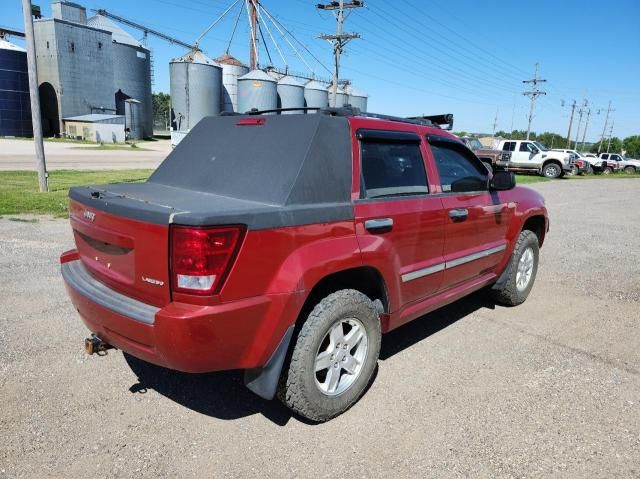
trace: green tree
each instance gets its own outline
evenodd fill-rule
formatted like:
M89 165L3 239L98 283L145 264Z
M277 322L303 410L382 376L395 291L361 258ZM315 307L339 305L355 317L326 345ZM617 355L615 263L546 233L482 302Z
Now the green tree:
M167 125L170 121L170 117L171 99L169 94L160 92L152 94L153 108L154 129L163 131L167 129Z
M621 140L616 137L612 137L610 141L606 138L602 143L602 147L600 147L600 142L595 143L591 146L590 151L592 153L597 153L599 149L601 153L609 151L610 152L621 153L623 145Z
M625 138L622 143L623 147L626 157L640 159L640 135L635 135Z

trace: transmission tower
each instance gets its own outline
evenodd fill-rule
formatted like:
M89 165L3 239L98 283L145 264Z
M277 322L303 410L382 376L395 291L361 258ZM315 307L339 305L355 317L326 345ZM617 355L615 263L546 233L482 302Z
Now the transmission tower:
M535 69L534 78L530 80L524 80L521 82L533 85L532 86L530 91L523 92L523 95L528 96L531 100L530 110L528 120L527 136L526 138L528 141L530 137L531 125L534 114L535 106L536 101L538 96L542 95L546 95L546 92L539 90L537 84L545 82L548 80L538 78L538 70L539 64L535 63Z
M330 106L336 107L337 90L339 78L340 57L346 44L351 40L355 38L360 38L359 33L343 33L343 24L346 19L355 8L364 7L364 2L357 0L351 0L347 2L341 0L330 2L327 4L317 4L316 7L321 10L332 11L337 19L337 27L336 34L325 34L320 36L320 38L328 41L333 44L334 56L334 68ZM347 10L346 16L344 11Z
M582 126L582 119L588 105L588 100L584 99L582 104L579 110L578 124L575 138L574 149L577 149L581 126Z
M576 104L576 100L573 100L573 102L571 106L571 112L568 131L567 138L567 140L565 148L569 148L570 147L571 139L571 135L574 116L575 112Z

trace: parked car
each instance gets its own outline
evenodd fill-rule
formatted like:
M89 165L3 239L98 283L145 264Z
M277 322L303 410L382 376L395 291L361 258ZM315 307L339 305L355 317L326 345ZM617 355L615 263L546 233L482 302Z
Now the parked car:
M483 162L490 172L493 172L496 166L497 162L501 159L508 161L511 155L507 152L486 147L481 144L480 140L474 137L465 136L460 138L465 145L474 152L479 159Z
M548 149L539 142L524 140L502 140L499 145L499 149L506 152L510 152L511 156L508 160L502 159L498 162L498 166L502 167L510 171L529 172L533 172L549 178L557 178L571 172L574 166L572 155L565 153Z
M70 188L70 220L76 248L61 254L61 269L69 297L92 335L84 341L87 353L103 352L112 346L153 364L192 373L242 369L246 387L266 399L277 396L298 415L323 422L345 411L363 395L375 371L383 334L486 286L499 303L512 306L525 301L535 282L539 256L549 225L543 198L533 190L515 186L515 175L501 170L491 175L475 155L456 137L425 120L366 115L346 108L321 111L315 115L224 116L203 118L145 182Z
M640 172L640 161L632 159L628 159L619 154L611 153L601 153L599 157L600 159L605 160L609 163L616 163L613 167L613 171L623 171L628 174L635 174L636 172Z
M572 169L571 174L576 175L582 175L589 174L593 173L593 169L589 160L582 154L576 150L566 149L554 149L554 151L562 152L571 155L574 166Z

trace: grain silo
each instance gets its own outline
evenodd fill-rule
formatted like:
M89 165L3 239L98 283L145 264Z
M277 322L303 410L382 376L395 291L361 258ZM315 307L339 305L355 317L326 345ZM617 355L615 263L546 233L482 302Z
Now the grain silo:
M277 82L277 107L285 109L290 108L303 108L305 103L304 92L304 86L299 81L292 77L288 76L284 76ZM294 110L296 111L282 112L282 114L288 114L303 113L303 110Z
M260 70L253 70L238 79L238 111L242 113L255 109L260 110L272 110L277 108L277 100L276 81L264 72Z
M27 137L33 135L30 102L26 51L0 37L0 136L16 136Z
M238 78L248 73L249 69L248 67L229 54L228 53L214 59L222 68L222 84L220 104L223 112L238 112L237 98L238 84Z
M356 108L360 109L361 112L366 112L367 110L368 95L363 91L350 85L345 89L348 96L347 103Z
M140 101L139 107L141 128L140 133L141 137L151 137L153 133L153 112L151 78L151 54L150 50L128 33L104 16L96 15L87 21L88 26L112 33L113 70L113 76L114 94L121 93L115 97L116 113L120 115L127 114L124 101L128 99L135 99Z
M329 103L328 102L329 94L326 85L316 80L311 80L304 85L304 94L305 106L308 108L327 108ZM314 113L312 111L307 113Z
M204 117L221 114L222 67L198 50L193 50L182 56L170 61L171 121L173 130L187 132L191 129Z
M336 93L336 101L334 106L333 103L333 86L331 83L328 87L327 86L329 106L341 107L348 103L347 102L348 98L342 86L338 85Z

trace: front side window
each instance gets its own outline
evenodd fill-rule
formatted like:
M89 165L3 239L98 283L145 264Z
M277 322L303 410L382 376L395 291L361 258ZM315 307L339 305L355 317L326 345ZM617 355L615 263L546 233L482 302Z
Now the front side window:
M398 196L421 195L428 193L427 181L424 163L419 143L372 141L367 140L361 142L361 160L362 182L361 189L363 197L374 198Z
M485 167L476 159L471 157L471 153L467 154L458 147L444 143L431 143L431 148L440 177L442 192L467 192L486 191L488 188L488 173Z
M520 145L519 151L522 152L532 152L535 150L534 146L530 143L526 142L522 142Z

